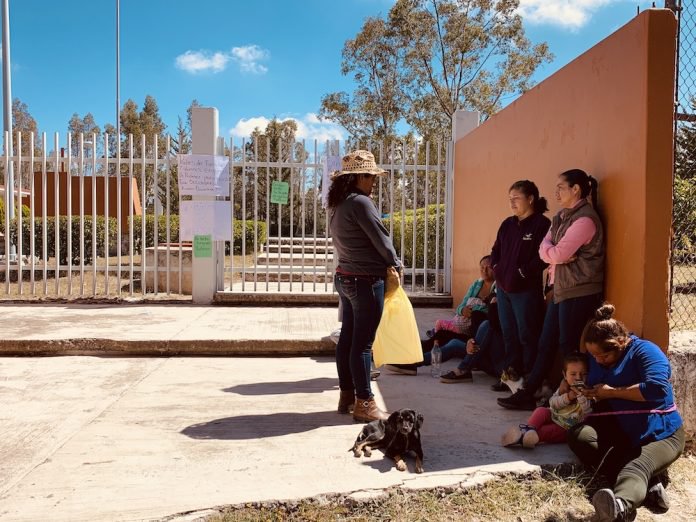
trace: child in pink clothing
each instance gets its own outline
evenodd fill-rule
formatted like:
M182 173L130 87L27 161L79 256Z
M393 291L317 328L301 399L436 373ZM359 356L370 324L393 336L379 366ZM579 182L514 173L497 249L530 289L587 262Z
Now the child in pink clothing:
M587 360L584 354L574 353L565 357L564 362L563 374L564 380L549 401L550 408L540 407L535 409L525 424L510 428L502 437L502 443L505 447L520 445L526 448L533 448L539 443L560 443L566 441L568 429L580 422L591 412L591 402L578 391L584 386L588 370Z

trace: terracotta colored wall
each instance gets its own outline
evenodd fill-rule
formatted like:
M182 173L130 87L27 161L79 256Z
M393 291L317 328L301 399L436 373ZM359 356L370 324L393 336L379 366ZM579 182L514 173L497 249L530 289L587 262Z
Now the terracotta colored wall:
M534 180L551 205L549 217L559 209L553 195L558 173L571 168L582 168L599 180L599 210L605 225L607 245L606 298L617 306L617 315L633 330L666 347L668 340L668 268L671 215L672 127L676 25L675 17L670 10L652 9L643 12L629 23L541 83L456 143L455 156L453 256L453 292L455 303L460 300L471 281L478 275L477 264L480 257L490 251L499 223L510 214L507 197L509 187L516 179Z
M46 194L47 216L55 216L55 172L46 172ZM121 215L122 221L121 230L128 230L129 203L128 199L129 191L128 178L121 178ZM117 217L118 202L117 195L117 181L116 177L110 177L108 185L108 209L110 217ZM72 189L71 194L71 211L73 216L79 216L80 210L80 177L72 176L70 180ZM67 172L59 172L59 215L67 215ZM105 209L105 177L96 177L96 214L103 216ZM35 193L34 215L38 217L42 216L42 173L37 171L34 175ZM86 176L82 178L84 186L84 215L92 215L92 176ZM132 179L133 211L134 215L141 215L142 211L137 183L135 179Z

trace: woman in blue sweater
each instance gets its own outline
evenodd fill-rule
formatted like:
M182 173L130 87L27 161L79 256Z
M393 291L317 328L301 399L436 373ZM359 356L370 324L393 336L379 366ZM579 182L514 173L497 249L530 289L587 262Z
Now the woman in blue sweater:
M593 502L599 521L634 520L638 506L644 504L655 512L665 512L669 506L664 488L664 472L683 452L685 441L682 420L676 409L670 382L671 371L668 359L658 346L651 342L630 334L622 323L612 318L615 306L605 303L596 311L594 319L589 321L583 333L582 346L591 355L587 389L582 394L596 402L593 413L585 422L570 430L568 441L570 447L584 465L600 469L614 484L613 488L601 489L594 494Z

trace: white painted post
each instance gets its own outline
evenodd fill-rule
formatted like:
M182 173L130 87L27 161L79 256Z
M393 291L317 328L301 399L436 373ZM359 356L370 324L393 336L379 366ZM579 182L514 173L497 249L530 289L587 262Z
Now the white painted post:
M209 258L197 258L192 254L192 290L193 304L208 304L212 302L217 288L217 280L218 265L224 262L224 241L213 241L213 256ZM223 154L219 149L218 136L218 112L216 108L199 108L192 108L192 154ZM192 200L203 200L214 201L216 196L193 196Z
M452 141L450 146L445 208L446 216L445 227L446 225L445 236L445 292L450 294L452 286L452 240L453 214L453 195L455 179L454 173L456 166L456 142L480 125L480 113L477 111L469 111L458 109L453 116L452 123Z

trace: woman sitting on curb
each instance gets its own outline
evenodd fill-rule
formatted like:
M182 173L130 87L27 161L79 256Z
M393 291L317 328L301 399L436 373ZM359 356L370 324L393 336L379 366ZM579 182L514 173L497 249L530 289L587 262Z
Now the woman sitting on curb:
M489 312L490 302L495 300L495 285L494 276L490 262L490 256L484 256L481 260L479 265L481 277L473 282L456 311L455 317L452 321L440 320L436 321L436 330L431 338L421 342L423 353L423 362L414 364L388 364L384 367L392 372L407 375L417 375L417 368L421 366L429 366L431 362L431 351L435 342L439 343L442 355L442 363L453 358L466 356L466 342L478 329L482 322L486 320ZM466 321L470 325L465 332L459 333L453 332L455 328L445 323L464 323L456 317ZM469 305L472 298L480 300L483 304L473 306Z
M682 453L685 443L683 423L674 403L669 361L660 348L651 342L629 334L625 326L613 317L615 307L605 303L595 312L595 316L585 327L582 338L582 348L590 353L588 383L591 387L581 392L586 397L596 402L594 411L585 422L576 426L569 432L568 442L571 449L585 466L597 469L605 474L615 486L597 491L592 499L599 521L634 520L638 506L642 504L657 512L665 512L669 506L663 482L666 470Z

